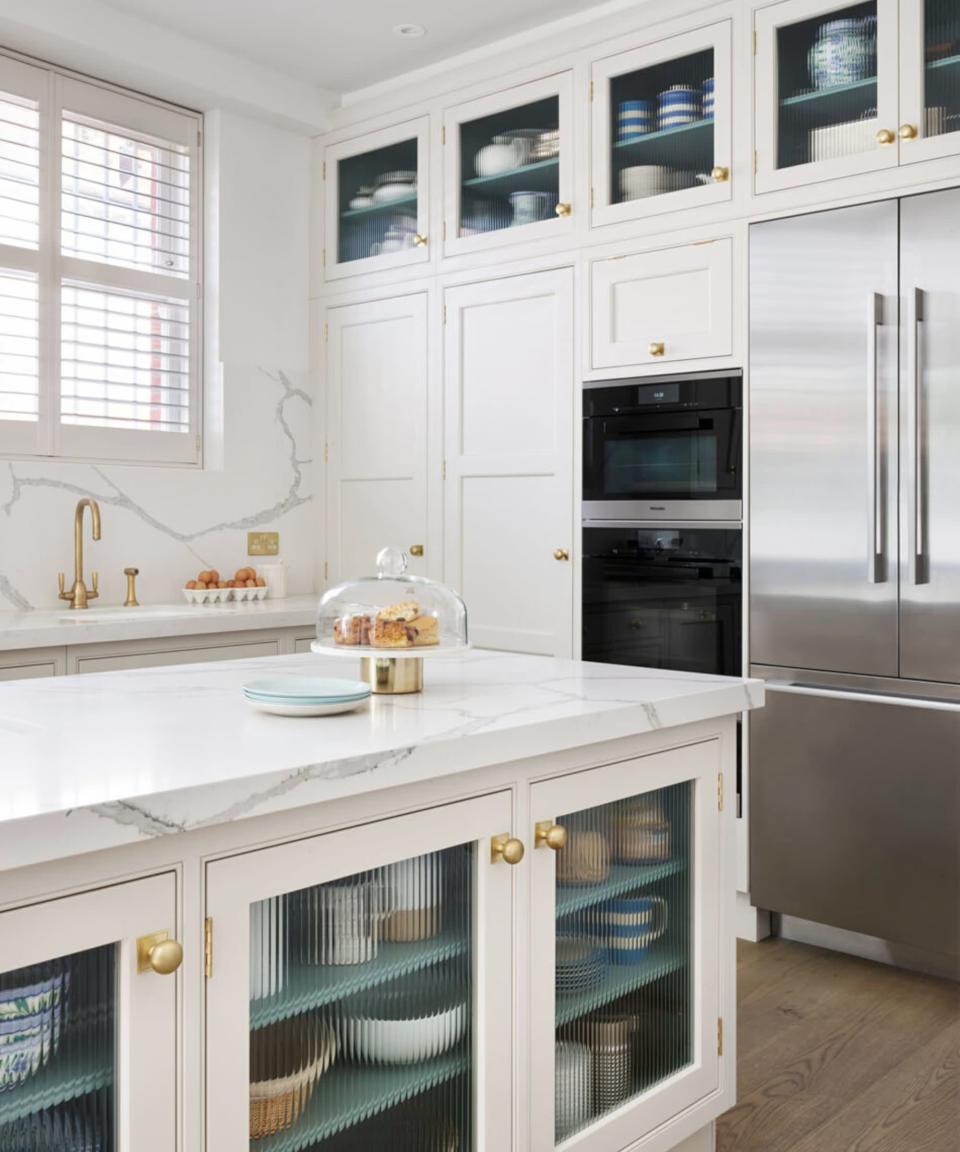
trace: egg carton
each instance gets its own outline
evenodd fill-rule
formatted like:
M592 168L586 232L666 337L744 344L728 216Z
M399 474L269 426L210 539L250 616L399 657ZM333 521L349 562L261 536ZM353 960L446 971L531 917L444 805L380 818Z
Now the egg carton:
M245 587L239 588L182 589L185 600L189 603L201 605L219 604L227 602L262 601L267 597L268 589L264 587Z

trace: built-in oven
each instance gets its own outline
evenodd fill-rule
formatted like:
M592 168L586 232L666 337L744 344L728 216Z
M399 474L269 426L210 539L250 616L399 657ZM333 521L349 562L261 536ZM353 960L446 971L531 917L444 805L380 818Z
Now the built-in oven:
M582 526L582 660L734 676L741 675L742 557L741 525L737 522L722 523L641 521Z
M742 378L739 372L695 374L586 384L583 393L583 521L638 520L740 520L742 515Z

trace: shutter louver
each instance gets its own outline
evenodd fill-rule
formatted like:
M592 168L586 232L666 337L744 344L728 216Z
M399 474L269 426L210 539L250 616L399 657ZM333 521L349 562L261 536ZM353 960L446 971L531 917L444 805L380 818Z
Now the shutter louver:
M38 282L35 274L0 269L0 420L37 421L39 413L39 325Z
M39 243L39 112L35 103L0 92L0 244L36 249Z

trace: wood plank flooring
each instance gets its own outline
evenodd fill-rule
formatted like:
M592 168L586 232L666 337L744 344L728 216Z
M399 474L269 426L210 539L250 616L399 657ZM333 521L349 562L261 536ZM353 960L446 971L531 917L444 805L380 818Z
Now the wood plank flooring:
M960 1152L960 985L784 940L767 940L758 944L738 943L738 1104L717 1122L717 1152Z

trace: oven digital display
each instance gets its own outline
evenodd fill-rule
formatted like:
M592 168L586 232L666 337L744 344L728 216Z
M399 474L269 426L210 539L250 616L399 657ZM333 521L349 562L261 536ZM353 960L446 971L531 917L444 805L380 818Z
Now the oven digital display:
M669 403L669 404L678 403L680 399L680 386L678 382L643 387L638 389L638 403L643 405Z

